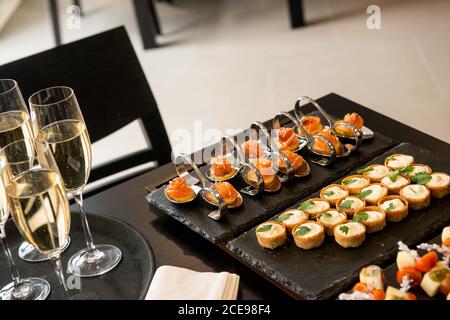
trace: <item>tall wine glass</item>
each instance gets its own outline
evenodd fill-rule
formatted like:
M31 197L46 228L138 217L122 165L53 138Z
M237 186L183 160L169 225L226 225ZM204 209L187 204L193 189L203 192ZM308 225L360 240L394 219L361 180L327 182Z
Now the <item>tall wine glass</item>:
M46 299L50 292L50 285L46 280L38 278L21 278L14 262L6 240L5 226L11 209L6 195L5 184L10 176L9 172L11 172L6 164L4 151L9 149L9 145L2 149L0 156L1 160L0 195L0 238L4 252L8 262L12 276L13 282L7 285L0 290L0 300L42 300ZM19 149L15 151L16 157L22 149L25 153L29 148L31 146L24 143L19 145Z
M67 87L52 87L33 94L29 99L32 124L38 134L38 138L46 141L50 146L64 182L66 190L72 194L80 211L87 247L81 250L69 259L68 266L69 272L82 277L91 277L103 274L113 269L120 262L122 255L121 250L112 245L95 245L89 226L83 204L83 190L88 180L91 168L92 158L91 144L87 129L75 95L72 89Z
M21 235L41 253L47 256L53 263L59 280L66 292L66 288L63 269L61 264L60 255L67 240L70 228L70 208L65 189L49 145L44 141L32 141L20 140L10 144L2 149L5 161L6 191L14 221Z
M29 141L35 137L31 127L29 117L28 111L19 87L16 81L8 79L0 79L0 148L4 147L10 143L20 140ZM18 254L21 259L30 262L40 262L48 259L48 256L42 254L38 251L29 243L24 241L19 248ZM68 247L70 243L69 237L64 249Z

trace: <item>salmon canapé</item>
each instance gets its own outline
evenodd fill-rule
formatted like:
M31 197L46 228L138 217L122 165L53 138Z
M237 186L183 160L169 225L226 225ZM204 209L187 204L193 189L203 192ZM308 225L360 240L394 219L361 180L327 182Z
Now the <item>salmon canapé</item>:
M233 167L229 161L224 156L220 155L211 159L211 176L219 180L222 179L227 179L234 175L236 170Z
M283 150L282 153L287 156L287 157L291 164L295 172L296 172L300 170L302 166L304 161L303 157L294 152L287 150ZM286 167L284 159L280 158L279 161L279 167L282 169L286 169Z
M188 202L194 199L196 196L195 192L193 190L186 182L183 178L177 177L169 182L169 184L165 190L165 193L168 198L174 201L182 203L183 202Z
M265 191L278 191L281 187L281 183L276 173L273 162L270 159L260 158L253 162L256 168L261 174L264 181ZM254 172L250 170L247 175L247 179L252 182L257 182L258 180Z
M239 196L238 192L230 183L226 182L215 182L214 186L216 190L221 196L227 205L231 205L231 204L235 203Z
M344 150L343 151L343 146L336 135L334 135L330 129L324 129L318 134L321 136L327 139L332 144L335 149L336 153L338 156L343 154ZM313 147L315 150L323 154L330 154L331 152L328 146L325 142L320 139L316 139L315 143Z
M282 128L278 129L278 145L280 150L288 150L292 151L297 150L299 146L299 142L298 137L297 137L293 128Z
M354 112L355 113L348 113L344 116L343 120L338 120L336 123L338 124L343 121L351 124L355 126L357 129L362 130L362 129L364 125L364 120L359 114ZM348 137L350 137L354 136L353 130L349 127L345 125L335 126L335 131L340 135Z
M301 120L301 124L307 133L311 135L315 135L322 131L324 127L323 126L319 117L315 116L303 116Z
M244 153L248 158L257 158L261 157L264 153L264 149L260 142L257 140L249 140L245 142L244 142L241 146Z

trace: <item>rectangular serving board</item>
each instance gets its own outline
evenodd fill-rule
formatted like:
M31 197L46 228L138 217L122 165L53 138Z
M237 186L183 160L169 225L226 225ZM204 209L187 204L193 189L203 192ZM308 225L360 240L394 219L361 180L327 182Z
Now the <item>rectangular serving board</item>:
M344 249L337 244L332 237L326 237L325 242L318 248L307 251L296 247L292 239L288 238L287 242L284 246L274 250L268 250L260 247L255 236L256 226L227 244L227 248L231 254L277 285L296 298L311 299L311 300L333 298L350 287L357 279L360 269L368 265L375 264L385 267L394 260L397 250L397 243L400 239L409 245L415 245L436 235L442 228L450 223L450 195L442 199L432 199L429 207L419 211L410 211L410 216L398 223L388 223L385 229L380 232L368 235L362 246L354 249ZM372 160L367 164L384 163L384 158L396 153L406 153L414 156L417 163L423 163L428 165L435 171L450 172L450 163L444 157L408 143L402 143L380 156ZM319 190L292 206L297 207L301 202L310 198L319 197ZM340 183L342 177L334 182Z
M399 144L391 139L376 132L374 138L364 141L362 146L348 157L338 159L331 165L327 167L322 167L312 163L308 150L304 149L300 153L310 165L312 171L308 177L295 179L283 185L280 191L273 193L263 193L254 197L243 194L244 202L241 207L230 210L228 215L218 221L208 218L208 214L216 208L203 201L200 196L190 204L174 204L165 197L164 192L165 184L148 194L146 198L149 203L164 213L167 214L210 241L217 244L231 239L260 223L279 211L289 206L327 184L352 171L376 156ZM354 111L356 103L342 98L342 108L348 112ZM242 177L238 176L230 181L239 191L245 184ZM204 171L204 167L199 169Z

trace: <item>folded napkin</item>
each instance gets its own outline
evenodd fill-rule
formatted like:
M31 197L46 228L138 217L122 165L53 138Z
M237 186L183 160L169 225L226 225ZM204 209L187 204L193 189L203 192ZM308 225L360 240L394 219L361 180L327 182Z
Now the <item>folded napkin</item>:
M213 273L207 272L203 273L192 271L187 269L169 266L162 266L156 271L145 300L236 300L239 286L239 276L235 274L231 274L227 272L217 273Z

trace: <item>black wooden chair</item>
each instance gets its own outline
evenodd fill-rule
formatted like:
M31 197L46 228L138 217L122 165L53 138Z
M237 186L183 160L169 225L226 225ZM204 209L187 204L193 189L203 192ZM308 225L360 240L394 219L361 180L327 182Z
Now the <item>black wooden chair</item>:
M90 182L97 181L115 175L120 177L107 183L99 183L102 189L148 170L154 167L163 165L171 161L171 146L154 97L124 27L120 27L100 34L52 49L5 65L0 66L0 78L9 78L17 80L25 99L38 90L48 87L59 85L65 85L74 89L85 119L92 143L97 141L113 133L139 118L151 148L129 155L124 158L115 160L99 167L93 168ZM126 176L117 173L127 171ZM121 147L112 144L111 148ZM150 165L156 161L156 166Z

